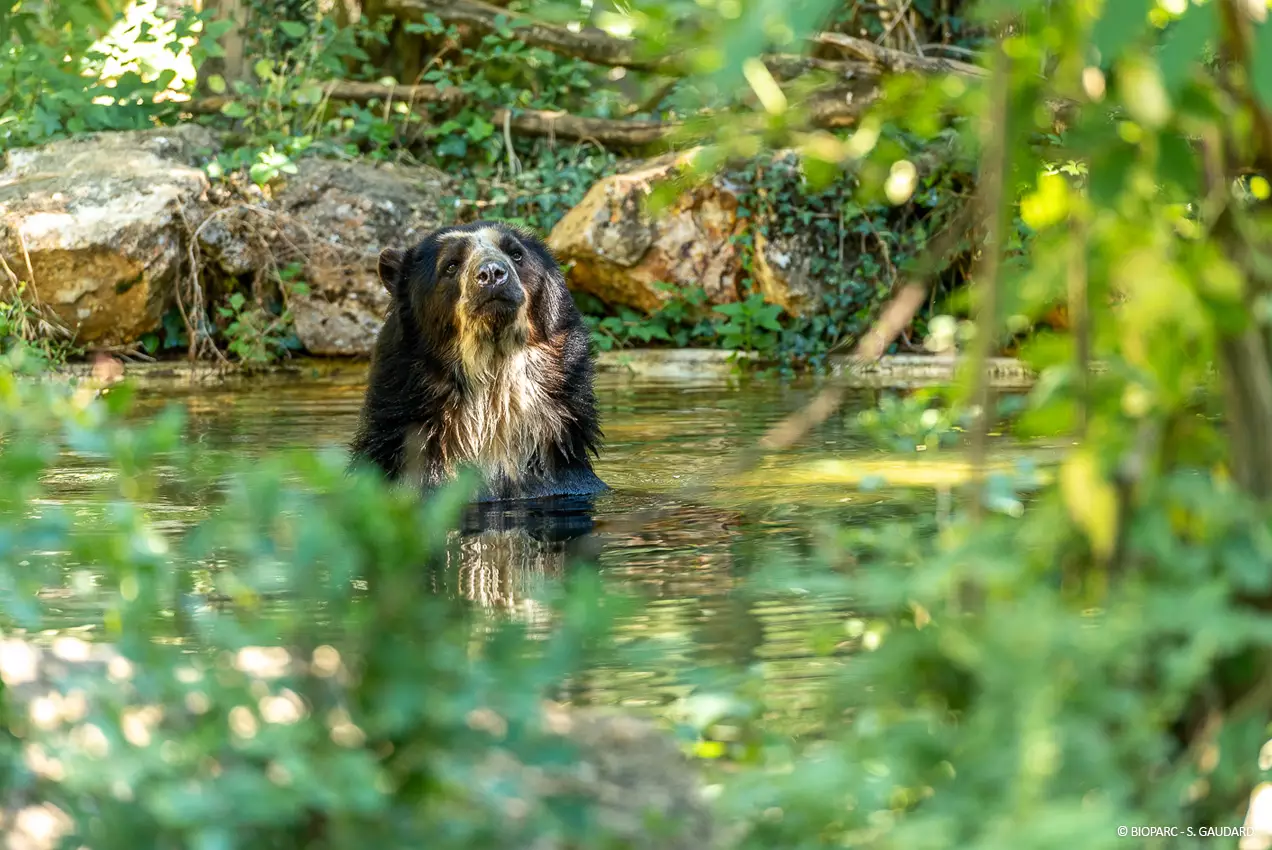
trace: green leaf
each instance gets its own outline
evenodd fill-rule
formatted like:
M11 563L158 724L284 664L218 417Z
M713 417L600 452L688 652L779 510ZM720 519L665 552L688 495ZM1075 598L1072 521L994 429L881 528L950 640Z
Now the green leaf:
M237 101L231 101L223 105L221 109L221 113L230 118L246 118L249 114L249 110L241 103Z
M781 311L779 307L773 313L766 312L761 314L756 317L756 324L763 328L766 328L775 331L781 331L782 327L777 320L777 313Z
M263 81L267 81L274 76L274 63L268 59L263 58L256 61L253 66L253 70L256 76Z
M256 185L263 186L268 183L276 176L277 170L274 166L264 162L258 162L252 164L249 169L249 176Z
M230 31L234 25L233 21L224 19L205 22L203 32L205 38L218 39Z
M214 74L207 78L207 86L209 90L216 94L223 94L227 89L227 85L224 77L218 74Z
M1253 88L1265 109L1272 109L1272 22L1265 22L1255 27L1254 42L1251 71Z
M237 292L232 294L228 300L231 307L235 310L241 310L245 302L245 298L243 294Z
M1200 191L1200 171L1196 153L1185 137L1179 134L1165 133L1159 137L1159 174L1162 182L1173 182L1190 194L1194 194Z
M467 131L469 138L476 142L479 142L488 138L494 133L494 125L477 116L469 126Z
M1100 206L1111 206L1115 204L1126 182L1127 177L1139 152L1128 144L1118 141L1112 149L1104 153L1091 169L1090 190L1092 201Z
M1092 29L1092 46L1099 51L1101 64L1106 67L1114 62L1128 45L1145 31L1148 25L1147 16L1152 4L1151 0L1105 0L1103 12Z
M1217 28L1216 3L1209 3L1203 6L1190 4L1182 18L1173 24L1158 52L1159 66L1163 84L1168 92L1173 95L1186 83L1190 75L1200 64L1203 58L1203 51L1208 40L1216 35Z
M307 34L308 28L302 23L294 21L283 21L278 24L279 28L284 34L293 39L299 39L303 37Z
M295 96L296 102L303 104L313 104L317 103L322 99L323 93L323 88L321 84L315 82L311 82L303 85L296 90Z

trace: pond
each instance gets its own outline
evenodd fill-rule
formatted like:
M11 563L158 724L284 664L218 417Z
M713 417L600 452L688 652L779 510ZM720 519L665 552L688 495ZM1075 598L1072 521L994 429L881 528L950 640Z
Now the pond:
M620 633L653 639L665 652L658 661L640 668L594 670L577 700L658 710L685 693L694 670L757 665L783 710L799 716L807 693L836 655L852 651L855 642L845 625L852 616L852 601L820 593L764 599L736 592L740 578L774 561L806 559L827 524L871 524L906 512L936 510L935 489L869 490L821 479L816 463L849 461L853 469L912 470L915 460L882 453L850 424L852 413L874 400L864 394L789 452L767 458L748 479L726 479L728 463L757 440L767 428L811 399L818 388L814 379L710 378L668 381L602 371L597 383L606 441L597 472L613 487L594 504L602 582L638 591L645 602L620 624ZM208 465L281 448L343 446L354 428L363 389L361 368L310 379L264 381L237 387L139 391L134 415L145 418L173 401L188 408L188 434ZM455 540L437 592L466 597L497 614L536 620L535 583L561 575L565 562L560 553L522 535L496 533ZM79 511L99 510L110 484L108 471L81 457L66 456L49 480L52 499ZM175 535L208 513L216 493L191 496L187 488L172 488L147 507L161 528ZM663 510L641 528L606 532L606 523L652 507ZM68 626L94 618L69 596L57 619Z

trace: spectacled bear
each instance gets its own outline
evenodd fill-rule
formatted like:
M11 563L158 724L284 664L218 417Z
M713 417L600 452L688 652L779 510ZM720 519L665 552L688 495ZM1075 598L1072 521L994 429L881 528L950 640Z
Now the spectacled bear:
M568 291L560 266L542 241L530 233L501 222L485 221L435 230L410 249L386 248L379 257L379 277L393 298L373 351L368 387L351 451L353 463L370 462L389 477L430 490L452 479L463 466L475 468L481 479L477 502L593 495L607 489L591 467L601 439L589 333Z

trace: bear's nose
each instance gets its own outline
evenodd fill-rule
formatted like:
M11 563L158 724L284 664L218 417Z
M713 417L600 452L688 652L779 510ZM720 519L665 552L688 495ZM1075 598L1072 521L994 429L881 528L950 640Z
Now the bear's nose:
M505 264L499 261L488 261L480 266L476 276L477 281L481 286L499 285L505 282L509 275L509 269Z

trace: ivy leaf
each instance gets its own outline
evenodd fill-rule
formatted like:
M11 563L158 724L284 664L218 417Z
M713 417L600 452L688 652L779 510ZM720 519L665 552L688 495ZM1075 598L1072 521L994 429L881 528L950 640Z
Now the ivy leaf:
M440 156L448 156L458 158L464 157L467 152L467 143L463 135L456 133L444 137L433 150Z
M781 313L781 307L777 305L770 305L757 315L756 322L760 327L780 332L782 328L776 317Z
M494 131L494 125L477 116L469 126L467 131L469 138L476 142L482 141L490 137Z

